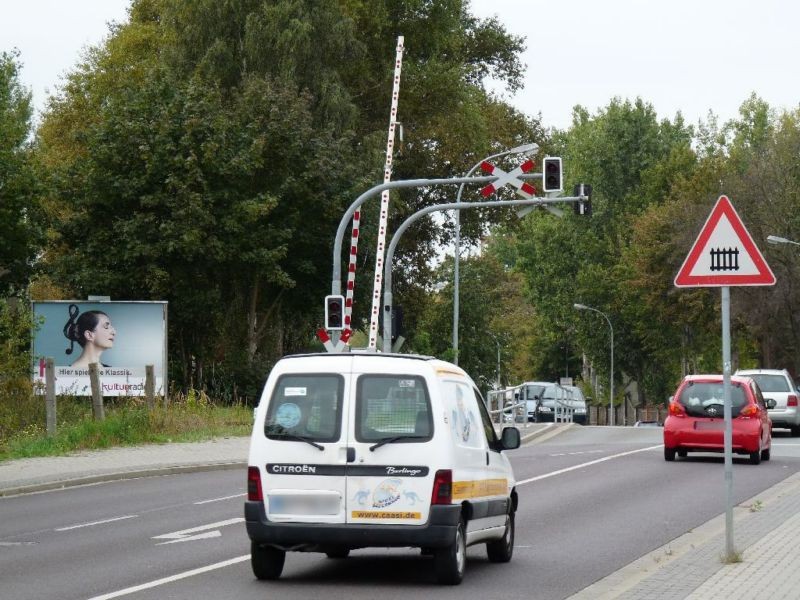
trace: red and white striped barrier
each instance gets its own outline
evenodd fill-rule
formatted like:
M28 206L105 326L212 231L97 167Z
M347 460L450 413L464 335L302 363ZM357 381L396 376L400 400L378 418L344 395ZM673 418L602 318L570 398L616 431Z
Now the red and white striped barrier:
M377 344L378 328L381 301L383 264L384 260L386 232L388 221L389 191L385 190L382 194L377 243L372 305L369 338L369 348L376 348ZM393 155L393 151L399 95L400 77L404 45L404 37L399 35L396 50L396 57L389 129L387 144L384 177L384 183L388 183L391 179Z

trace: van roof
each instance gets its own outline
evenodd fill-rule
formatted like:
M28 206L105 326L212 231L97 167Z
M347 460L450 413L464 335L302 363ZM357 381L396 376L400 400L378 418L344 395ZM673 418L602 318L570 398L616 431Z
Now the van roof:
M329 357L354 356L365 357L388 358L398 358L427 361L440 360L435 357L423 355L409 354L374 352L362 350L351 350L350 352L334 353L310 353L287 355L282 358L282 360L287 359L303 358L312 357L316 358Z

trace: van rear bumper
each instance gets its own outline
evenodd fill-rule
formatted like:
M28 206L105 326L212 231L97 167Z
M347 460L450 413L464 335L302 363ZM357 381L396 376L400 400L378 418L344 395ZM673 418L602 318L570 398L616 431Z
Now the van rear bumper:
M267 519L263 503L256 501L245 501L245 518L248 535L253 542L278 546L287 550L310 551L323 551L326 546L358 548L363 547L417 547L440 548L450 546L453 542L461 514L461 505L431 506L428 523L424 525L397 525L326 523L300 523L272 522Z

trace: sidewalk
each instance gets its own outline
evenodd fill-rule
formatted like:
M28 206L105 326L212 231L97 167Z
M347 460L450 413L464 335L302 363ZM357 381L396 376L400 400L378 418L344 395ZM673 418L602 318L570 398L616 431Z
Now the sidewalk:
M723 514L644 556L572 596L569 600L760 600L794 599L800 597L800 584L794 574L800 569L800 472L734 508L734 547L742 554L742 563L724 565L721 560L725 544L725 523ZM11 495L126 478L215 469L242 469L247 465L249 437L235 437L195 443L178 443L84 452L70 456L23 459L0 463L0 497ZM572 425L532 424L521 431L524 442L535 443L559 434Z
M228 468L244 468L247 464L249 437L232 437L194 443L177 443L129 447L120 447L106 450L86 451L67 456L20 459L0 463L0 497L10 495L55 489L98 482L154 475Z

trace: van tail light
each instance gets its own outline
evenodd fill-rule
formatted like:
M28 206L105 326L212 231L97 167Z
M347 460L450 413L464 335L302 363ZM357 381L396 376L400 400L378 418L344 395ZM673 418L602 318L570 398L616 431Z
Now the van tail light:
M758 415L759 410L757 406L753 404L748 404L747 406L743 407L739 414L740 417L749 418L754 417Z
M677 416L681 417L686 416L685 410L681 404L676 401L672 401L669 405L669 416Z
M787 397L787 406L790 407L797 407L798 405L798 398L797 396L793 394L789 394Z
M247 497L248 501L263 501L263 495L261 483L260 470L258 467L251 466L248 467L247 488Z
M432 494L431 503L433 505L449 505L452 501L452 470L438 470L435 475Z

